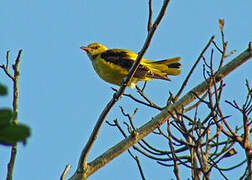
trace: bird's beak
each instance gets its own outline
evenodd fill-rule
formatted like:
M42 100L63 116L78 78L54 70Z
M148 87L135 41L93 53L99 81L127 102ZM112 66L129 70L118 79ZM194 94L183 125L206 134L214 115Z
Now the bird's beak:
M79 48L82 48L80 49L87 51L85 52L89 52L90 48L89 47L85 47L83 46Z

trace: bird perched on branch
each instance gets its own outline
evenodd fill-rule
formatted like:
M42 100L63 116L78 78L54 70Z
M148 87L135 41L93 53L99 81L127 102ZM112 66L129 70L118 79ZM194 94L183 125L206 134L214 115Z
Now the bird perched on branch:
M120 86L122 82L123 78L125 78L138 55L132 51L121 49L109 49L103 45L98 43L92 43L86 47L82 46L81 49L86 51L89 57L96 72L101 78L107 82ZM159 61L155 61L149 60L143 58L134 75L128 85L129 87L134 88L138 81L148 81L154 79L161 79L170 81L171 79L166 76L169 75L180 75L180 70L181 64L179 63L180 57L175 57L173 58L167 59Z

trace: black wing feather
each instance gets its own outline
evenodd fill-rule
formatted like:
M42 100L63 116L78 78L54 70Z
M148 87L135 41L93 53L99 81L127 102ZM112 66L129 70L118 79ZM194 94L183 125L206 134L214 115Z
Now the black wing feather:
M114 51L116 50L107 50L101 54L101 58L102 58L107 62L112 63L121 67L128 70L131 68L135 61L131 59L127 52L122 50L120 51L121 50ZM151 71L147 67L141 64L140 64L134 76L135 77L139 78L143 78Z

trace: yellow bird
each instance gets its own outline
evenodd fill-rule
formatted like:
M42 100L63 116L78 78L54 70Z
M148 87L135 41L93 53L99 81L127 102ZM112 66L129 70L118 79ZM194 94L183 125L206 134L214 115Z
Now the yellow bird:
M81 49L86 51L89 57L96 72L101 78L107 82L120 86L124 77L128 74L129 70L138 56L139 55L129 50L119 49L109 49L103 45L99 43L92 43L86 47L82 46ZM159 61L155 61L149 60L143 58L136 72L131 80L128 85L129 87L134 88L138 81L148 81L154 79L161 79L170 81L171 79L168 78L167 75L180 75L180 70L181 64L179 63L180 57L176 57L172 58Z

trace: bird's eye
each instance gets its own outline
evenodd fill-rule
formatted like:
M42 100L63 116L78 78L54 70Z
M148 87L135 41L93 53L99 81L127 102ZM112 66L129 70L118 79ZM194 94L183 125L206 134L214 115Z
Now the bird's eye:
M98 46L94 46L94 47L91 48L93 49L98 49Z

